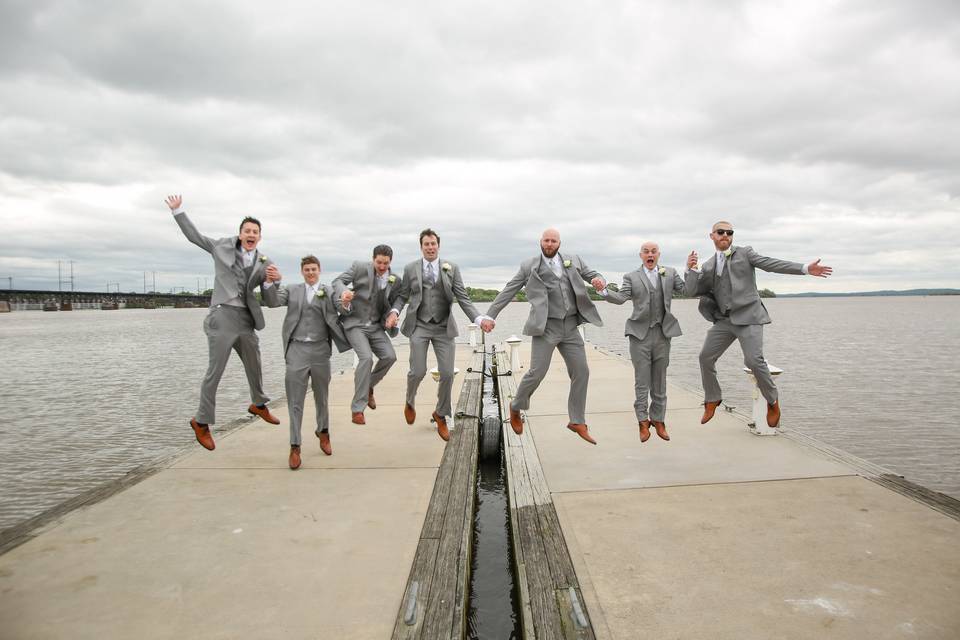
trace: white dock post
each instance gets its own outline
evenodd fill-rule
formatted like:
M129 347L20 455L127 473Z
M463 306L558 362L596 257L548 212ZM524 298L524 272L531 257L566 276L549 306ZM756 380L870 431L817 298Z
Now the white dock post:
M767 411L767 402L761 393L750 368L744 367L743 370L750 378L754 386L753 393L752 422L748 425L752 433L761 436L778 435L779 428L772 428L767 425L766 417ZM783 373L783 370L767 363L769 369L772 376L776 377Z
M510 349L511 370L514 372L518 372L521 368L519 351L519 347L522 342L520 338L515 335L511 335L505 342L507 343Z
M468 323L467 327L469 335L469 345L474 348L477 344L477 332L480 326L474 323Z
M430 374L433 380L438 383L440 378L440 373L438 367L434 367L430 370ZM460 373L460 369L455 367L454 370L454 377Z

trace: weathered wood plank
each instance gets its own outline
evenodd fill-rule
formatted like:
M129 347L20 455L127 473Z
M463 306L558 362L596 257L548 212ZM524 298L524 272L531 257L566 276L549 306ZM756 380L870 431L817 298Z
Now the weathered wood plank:
M515 510L520 533L520 543L524 550L526 575L528 583L533 622L538 638L560 638L562 632L559 617L559 611L554 593L553 582L543 545L535 506L532 505Z
M455 638L462 638L466 632L471 566L474 518L476 494L476 481L478 458L478 439L479 433L478 424L475 420L472 425L467 425L464 432L465 440L463 447L466 451L472 451L473 455L466 456L468 468L464 476L468 482L469 486L466 490L466 502L463 510L461 532L460 554L457 561L458 571L453 617L453 630Z
M552 502L548 504L537 504L536 509L546 557L548 562L555 589L562 589L570 587L579 587L576 575L566 544L554 504Z
M580 616L578 616L575 607L570 598L570 588L556 590L555 595L560 613L560 620L562 627L562 639L567 640L595 640L595 635L589 620L583 600L582 594L578 588L573 590L578 603ZM580 622L586 622L586 626L581 626Z
M439 542L437 539L421 538L419 543L398 614L393 633L392 638L396 640L413 640L419 637L423 626L426 603L430 593ZM414 625L408 625L405 621L410 594L414 584L416 584L417 592L415 612L415 621Z

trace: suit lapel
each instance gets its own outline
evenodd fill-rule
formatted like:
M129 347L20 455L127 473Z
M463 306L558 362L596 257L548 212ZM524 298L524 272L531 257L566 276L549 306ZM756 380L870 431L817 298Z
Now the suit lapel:
M451 281L452 279L452 267L450 272L443 269L443 263L438 260L439 275L438 277L448 298L452 299L453 297Z
M648 294L648 295L652 295L653 291L652 286L646 274L645 267L642 265L638 271L639 277Z

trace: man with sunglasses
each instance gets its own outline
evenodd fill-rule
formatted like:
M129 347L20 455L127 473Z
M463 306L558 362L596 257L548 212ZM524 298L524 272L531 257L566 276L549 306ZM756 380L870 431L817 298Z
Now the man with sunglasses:
M706 261L701 270L697 270L698 257L695 251L688 256L684 288L699 297L699 311L713 326L708 332L699 356L705 407L700 424L710 421L722 400L722 396L715 365L717 360L735 340L739 341L744 357L744 364L751 370L768 405L767 424L771 427L779 427L780 413L777 390L762 352L763 326L771 321L757 289L755 269L778 273L827 277L832 274L832 267L820 264L820 258L806 265L799 263L762 256L749 246L739 247L733 245L733 227L728 221L718 221L713 226L710 235L716 250L715 255Z

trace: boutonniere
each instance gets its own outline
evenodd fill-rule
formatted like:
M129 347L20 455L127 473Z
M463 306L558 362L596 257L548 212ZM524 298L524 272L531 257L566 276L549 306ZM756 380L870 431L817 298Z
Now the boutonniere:
M563 267L566 268L570 268L572 265L572 261L568 259L563 261Z
M322 299L326 296L326 291L322 288L321 288L315 294L317 298Z
M658 272L660 276L664 276L666 273L666 269L663 267L659 267Z
M264 263L268 260L267 256L263 255L260 255L259 257L259 261L262 263Z
M728 249L724 251L723 254L726 257L730 257L732 254L732 249Z
M448 272L452 269L451 265L448 263L443 263L441 267L442 270Z
M389 284L393 284L397 281L395 280L397 279L395 275L392 274L388 276L387 281Z

